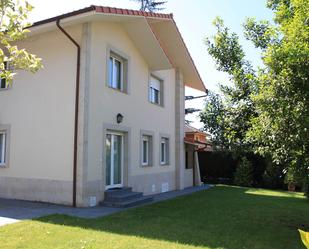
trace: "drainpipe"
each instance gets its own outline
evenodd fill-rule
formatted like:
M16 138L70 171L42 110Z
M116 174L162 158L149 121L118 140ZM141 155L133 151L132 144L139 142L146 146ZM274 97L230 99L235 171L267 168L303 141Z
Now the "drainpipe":
M79 102L79 95L80 75L80 46L64 29L60 26L60 22L61 18L56 21L57 28L58 27L65 36L76 46L77 50L77 54L76 75L76 79L75 100L75 110L74 131L74 142L73 163L73 187L72 206L76 208L76 199L77 179L77 151L78 143L77 145L78 135L78 122Z

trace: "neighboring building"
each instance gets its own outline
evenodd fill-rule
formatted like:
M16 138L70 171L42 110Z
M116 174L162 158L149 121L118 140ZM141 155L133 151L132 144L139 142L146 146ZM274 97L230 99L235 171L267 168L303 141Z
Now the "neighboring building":
M196 145L198 150L205 151L211 151L212 149L211 139L211 135L208 133L202 131L187 124L185 124L185 140L190 143L192 143Z
M0 89L0 197L39 201L80 206L92 206L104 199L105 190L113 188L130 187L147 195L167 191L193 186L193 171L185 168L184 121L184 87L188 86L205 92L205 88L171 15L95 6L90 7L38 22L30 28L31 32L28 38L17 44L42 58L44 68L35 74L19 71L10 88L6 89L2 81ZM77 47L80 47L80 64L77 58Z

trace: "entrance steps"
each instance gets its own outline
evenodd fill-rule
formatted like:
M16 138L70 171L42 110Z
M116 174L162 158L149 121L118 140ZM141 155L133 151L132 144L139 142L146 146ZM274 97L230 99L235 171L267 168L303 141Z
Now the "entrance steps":
M126 208L140 205L148 203L153 201L152 197L143 196L143 193L139 192L133 192L131 187L123 187L125 188L120 188L110 189L105 191L105 198L103 202L102 203L103 206L109 207Z

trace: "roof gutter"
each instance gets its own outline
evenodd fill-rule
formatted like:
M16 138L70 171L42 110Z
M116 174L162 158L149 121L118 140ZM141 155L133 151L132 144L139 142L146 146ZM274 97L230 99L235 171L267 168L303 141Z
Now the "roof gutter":
M72 206L76 208L76 199L77 179L77 159L78 139L78 122L79 102L79 95L80 75L80 46L63 28L60 24L60 20L63 18L58 18L56 21L56 25L65 36L76 46L77 50L77 54L76 75L76 79L75 100L75 107L74 128L74 142L73 163L73 188L72 195L73 193L72 200Z

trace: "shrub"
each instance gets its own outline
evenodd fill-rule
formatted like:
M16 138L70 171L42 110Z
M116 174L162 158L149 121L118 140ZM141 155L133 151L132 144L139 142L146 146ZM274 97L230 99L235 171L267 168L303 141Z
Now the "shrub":
M241 186L249 187L252 186L253 180L253 168L252 164L246 157L242 157L236 170L234 177L234 184Z
M266 188L276 189L277 188L282 188L283 190L284 182L284 176L283 171L284 167L281 165L274 164L270 161L269 161L263 174L263 180L262 186Z

